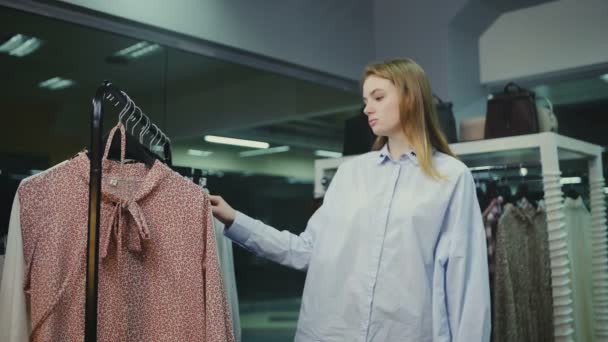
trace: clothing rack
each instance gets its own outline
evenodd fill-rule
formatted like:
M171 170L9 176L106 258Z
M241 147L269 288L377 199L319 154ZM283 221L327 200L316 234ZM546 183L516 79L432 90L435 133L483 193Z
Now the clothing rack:
M163 146L165 160L171 163L171 141L156 125L152 123L148 116L139 109L126 93L122 91L108 81L104 81L96 91L93 101L93 108L91 120L90 169L89 194L88 230L87 249L86 288L85 319L85 342L95 342L97 338L98 286L99 233L102 177L102 158L103 154L102 143L102 122L104 110L104 103L109 102L114 108L122 104L123 109L132 104L132 114L138 122L145 122L146 131L141 133L145 134L149 132L155 137L150 142L150 146L159 139L157 144ZM119 120L123 119L122 114Z
M571 265L567 247L567 232L565 224L561 179L560 161L579 160L587 162L591 203L592 229L593 244L592 249L593 264L592 265L595 320L595 335L598 341L608 340L608 273L605 267L608 261L605 196L603 190L605 182L603 176L602 159L603 147L553 133L542 133L477 141L451 144L451 150L469 166L498 165L521 163L540 163L545 197L545 209L547 213L547 226L549 242L549 252L552 282L554 341L570 341L574 339L573 319L574 306L572 298Z

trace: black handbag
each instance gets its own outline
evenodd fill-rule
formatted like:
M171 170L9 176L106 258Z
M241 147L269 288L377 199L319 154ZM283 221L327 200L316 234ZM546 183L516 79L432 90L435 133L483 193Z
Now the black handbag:
M447 139L448 143L453 143L457 142L457 138L456 123L453 112L453 104L450 102L445 102L440 99L437 95L433 95L436 101L435 105L437 110L438 119L443 132Z
M539 127L537 110L535 100L535 93L529 90L521 88L516 84L512 82L506 85L503 92L494 94L487 102L487 110L484 137L488 139L537 133L539 132Z

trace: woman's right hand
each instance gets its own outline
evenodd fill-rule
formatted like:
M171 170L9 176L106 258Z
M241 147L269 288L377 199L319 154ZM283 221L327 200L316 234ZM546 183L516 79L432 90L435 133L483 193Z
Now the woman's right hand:
M236 211L220 196L216 196L210 195L210 199L213 215L228 228L231 226L235 219L236 215Z

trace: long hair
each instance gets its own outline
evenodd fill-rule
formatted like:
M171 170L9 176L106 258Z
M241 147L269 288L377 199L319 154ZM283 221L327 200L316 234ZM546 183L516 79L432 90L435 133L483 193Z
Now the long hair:
M446 179L437 170L432 161L433 148L446 154L455 157L440 126L429 80L424 71L417 63L410 59L394 59L379 63L371 64L366 67L363 75L362 84L368 77L372 75L389 80L400 92L400 120L403 131L407 139L411 143L419 163L424 173L435 179ZM388 142L388 138L384 136L378 136L373 145L372 150L379 150Z

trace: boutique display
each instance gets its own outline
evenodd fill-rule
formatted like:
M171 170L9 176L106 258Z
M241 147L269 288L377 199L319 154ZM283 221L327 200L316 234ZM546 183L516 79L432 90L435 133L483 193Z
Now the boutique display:
M232 320L221 271L212 215L208 196L202 188L172 170L169 166L157 159L137 163L124 157L128 154L138 156L127 145L127 133L121 120L110 132L102 159L103 176L100 196L98 305L97 316L97 341L169 340L184 341L235 341ZM5 267L0 288L0 341L82 341L85 333L85 294L87 267L87 231L90 170L90 155L82 151L72 158L46 171L26 179L21 183L14 201L10 224ZM108 159L115 134L120 136L119 160Z

